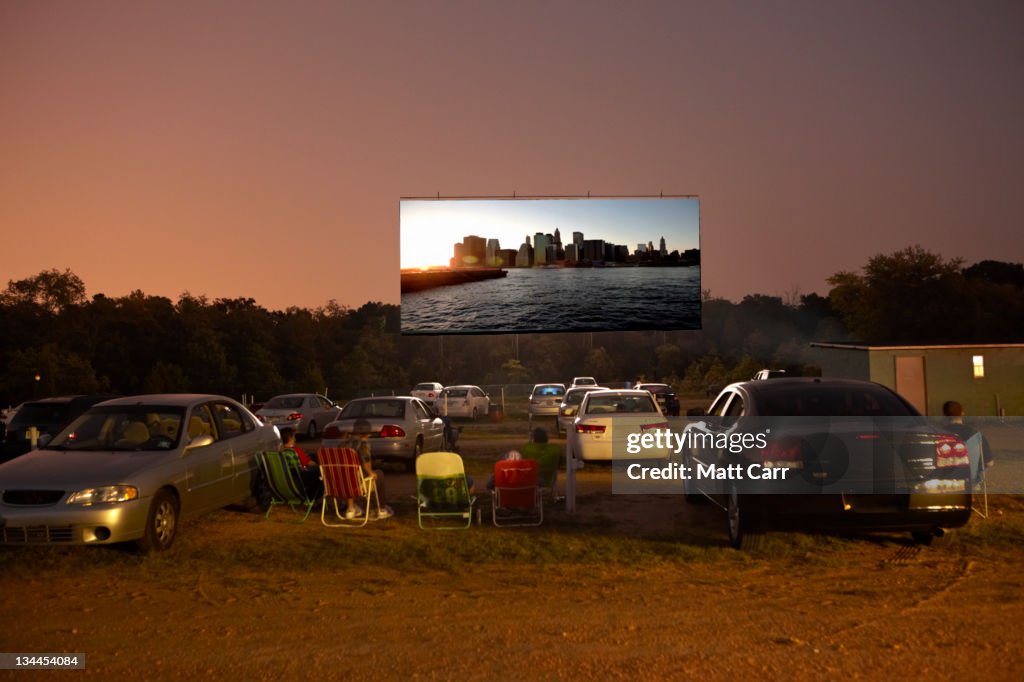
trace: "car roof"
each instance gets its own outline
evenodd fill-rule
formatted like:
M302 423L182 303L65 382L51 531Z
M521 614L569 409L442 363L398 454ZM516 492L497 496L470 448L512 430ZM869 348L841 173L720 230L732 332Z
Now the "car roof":
M604 388L597 391L590 391L593 393L600 393L605 394L609 393L619 395L626 395L649 396L649 392L645 390L635 389L612 389Z
M272 400L277 398L292 397L301 397L316 396L320 396L320 394L308 392L304 392L300 393L292 393L275 395L267 401Z
M444 389L448 389L479 388L479 386L475 385L451 385L449 386L445 386Z
M347 402L346 405L359 402L376 401L391 401L395 400L410 401L420 401L420 399L414 396L371 396L353 399Z
M153 404L158 405L187 407L199 403L215 401L227 401L238 404L235 400L220 395L208 394L146 394L113 399L99 404L103 406L125 406Z
M741 388L752 393L781 391L790 388L797 388L817 385L839 387L860 388L871 386L888 390L885 386L875 382L860 380L837 378L809 377L790 377L786 378L776 378L769 381L761 380L750 380L731 384L725 388Z

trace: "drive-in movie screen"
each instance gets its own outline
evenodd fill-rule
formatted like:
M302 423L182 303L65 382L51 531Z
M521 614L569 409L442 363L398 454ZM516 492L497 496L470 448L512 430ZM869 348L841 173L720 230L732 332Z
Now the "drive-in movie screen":
M638 2L422 0L418 1L0 2L0 679L56 679L77 671L102 680L791 680L1020 680L1024 661L1024 3L1001 0L871 2L642 0Z
M403 200L400 204L401 282L402 333L501 333L571 331L692 330L700 328L699 202L698 198L561 198L506 200Z

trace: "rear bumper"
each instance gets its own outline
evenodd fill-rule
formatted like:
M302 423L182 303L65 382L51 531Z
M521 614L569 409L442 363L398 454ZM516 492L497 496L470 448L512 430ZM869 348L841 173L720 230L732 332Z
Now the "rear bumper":
M802 495L744 496L749 509L766 525L773 527L814 527L832 529L855 528L859 530L925 530L937 527L954 528L965 525L971 517L972 503L970 494L949 494L910 495L904 494L878 495Z

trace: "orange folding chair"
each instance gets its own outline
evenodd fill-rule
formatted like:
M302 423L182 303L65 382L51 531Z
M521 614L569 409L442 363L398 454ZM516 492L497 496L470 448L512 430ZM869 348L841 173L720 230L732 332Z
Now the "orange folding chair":
M361 527L366 525L370 516L371 499L375 502L378 518L380 513L380 506L375 479L367 475L357 452L351 448L319 448L318 457L324 488L321 516L322 524L331 527ZM347 506L347 499L366 498L366 507L362 516L348 519L340 509L338 503L339 499ZM329 520L326 515L329 498L333 504L335 520Z

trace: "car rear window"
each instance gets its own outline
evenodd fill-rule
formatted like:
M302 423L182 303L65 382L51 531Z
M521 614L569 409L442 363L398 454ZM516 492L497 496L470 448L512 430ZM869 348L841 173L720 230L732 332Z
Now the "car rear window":
M650 395L622 395L614 394L606 395L595 392L590 398L587 409L587 414L616 413L633 413L658 412Z
M9 427L12 430L31 425L37 425L58 426L67 420L69 413L69 405L60 403L37 403L33 404L24 404L11 421Z
M404 418L405 412L405 401L390 399L383 399L379 400L361 400L348 403L341 412L339 419L348 419L378 417L391 418Z
M565 388L560 385L552 385L548 386L539 386L534 389L534 396L551 397L559 397L565 395Z
M468 393L468 389L445 389L442 395L450 397L466 397Z
M435 386L431 383L421 383L417 384L414 390L421 391L431 391L435 390Z
M297 409L303 407L304 397L300 396L285 396L283 397L277 397L273 398L264 405L264 409Z
M883 388L871 386L859 387L819 385L807 385L778 387L757 392L756 399L761 414L776 416L915 416L914 412L896 396Z

